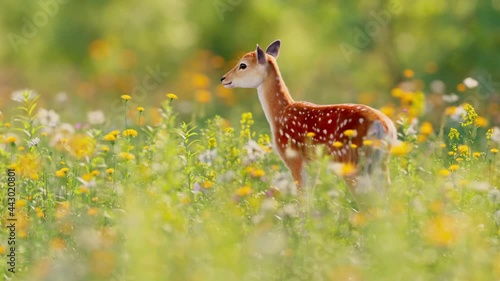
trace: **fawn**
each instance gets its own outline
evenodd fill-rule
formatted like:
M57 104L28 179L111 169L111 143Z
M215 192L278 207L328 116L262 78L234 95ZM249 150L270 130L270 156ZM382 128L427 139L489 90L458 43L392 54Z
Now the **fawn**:
M221 78L221 83L227 88L257 88L258 96L271 130L274 148L290 171L299 188L304 184L304 164L312 158L312 148L318 145L325 145L329 154L334 162L358 164L360 156L359 150L370 143L374 148L362 150L370 165L377 165L380 159L369 159L386 154L383 158L388 159L389 155L386 150L396 141L397 131L392 121L381 112L366 105L354 104L318 105L307 102L297 102L293 100L282 78L276 61L280 50L280 40L276 40L268 46L265 52L257 44L256 51L248 53L242 57L235 67ZM387 180L390 184L389 174L386 161L385 162ZM377 148L373 145L376 140L378 144Z

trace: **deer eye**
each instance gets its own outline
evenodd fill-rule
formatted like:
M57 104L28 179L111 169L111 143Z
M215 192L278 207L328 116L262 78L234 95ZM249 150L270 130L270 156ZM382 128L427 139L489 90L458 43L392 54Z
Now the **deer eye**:
M242 70L246 69L247 67L248 66L244 63L242 63L239 65L239 69Z

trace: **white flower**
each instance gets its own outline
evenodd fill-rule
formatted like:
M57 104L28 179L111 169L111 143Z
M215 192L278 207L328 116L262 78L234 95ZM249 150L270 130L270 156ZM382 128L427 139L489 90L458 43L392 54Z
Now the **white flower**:
M40 138L36 137L34 138L29 141L28 142L28 146L30 147L37 146L39 144L40 140Z
M491 140L495 142L500 143L500 128L498 127L493 127L492 130Z
M459 98L456 94L452 93L448 95L443 95L442 97L443 101L448 103L452 103L456 102Z
M102 124L106 121L104 112L100 110L95 110L97 111L92 111L88 112L87 117L88 122L92 125L97 125Z
M488 200L493 204L500 204L500 191L498 189L494 189L490 191L487 196Z
M458 122L463 122L462 117L467 114L463 106L459 106L458 108L457 106L453 114L451 115L450 116L451 119Z
M68 100L68 96L66 92L60 92L58 93L57 93L55 97L55 101L58 103L64 103Z
M472 89L478 86L479 85L478 81L470 77L469 77L465 79L464 80L463 82L467 88Z
M445 89L445 83L443 81L439 80L435 80L430 83L430 85L431 91L435 93L442 94L444 93Z
M199 161L205 163L209 166L211 166L212 163L215 159L217 155L217 150L215 149L211 150L208 150L203 153L200 154L198 158Z
M256 161L260 159L265 155L266 151L254 140L249 140L247 144L243 145L247 152L246 159L246 160L251 163Z
M14 91L11 95L11 99L18 102L24 102L25 98L26 94L28 98L28 100L30 100L36 97L37 93L33 91L28 89L23 89L25 90L20 90Z
M275 177L274 182L275 188L279 190L279 192L285 196L289 195L294 196L298 195L297 194L297 189L294 182L290 179L289 180L288 174L284 173L280 173Z
M47 127L56 127L59 123L59 116L56 112L52 110L47 110L42 108L38 111L38 115L37 117L40 124Z

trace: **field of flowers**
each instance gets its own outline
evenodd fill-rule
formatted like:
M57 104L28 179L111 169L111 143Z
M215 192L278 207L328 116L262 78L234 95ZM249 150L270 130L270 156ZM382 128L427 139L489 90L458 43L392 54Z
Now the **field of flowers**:
M347 165L331 165L327 159L320 157L308 166L308 178L305 195L298 195L288 172L272 150L269 135L257 134L252 113L243 113L237 126L219 116L204 122L182 123L176 110L183 95L166 94L160 107L153 108L131 106L135 96L125 95L118 97L124 115L107 117L101 112L91 112L88 119L76 125L67 123L55 110L41 108L38 104L39 96L29 91L17 92L12 96L18 107L12 116L3 115L0 122L1 194L0 267L3 280L340 280L500 280L500 179L498 153L500 129L488 125L488 118L478 115L474 107L447 95L448 105L437 113L440 123L421 122L427 95L400 85L391 91L395 103L381 109L397 122L401 143L391 150L391 185L374 180L354 194L342 178L353 170ZM105 129L103 125L108 117L120 121ZM145 116L153 111L158 117L154 123ZM461 88L474 87L474 80L469 80ZM15 186L15 195L7 192L10 185ZM15 218L15 231L8 228ZM409 69L404 76L411 77Z

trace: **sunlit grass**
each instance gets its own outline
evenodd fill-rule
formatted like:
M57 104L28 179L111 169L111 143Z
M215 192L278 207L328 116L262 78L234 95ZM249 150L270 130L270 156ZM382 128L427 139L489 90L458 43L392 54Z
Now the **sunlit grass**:
M392 95L402 100L393 117L398 117L401 143L392 149L391 171L392 185L377 179L359 179L365 188L355 193L342 177L353 173L355 167L350 164L334 168L325 157L309 164L306 194L300 198L288 173L278 158L271 150L270 136L256 133L252 113L244 113L237 127L218 116L204 124L188 124L178 121L173 105L177 102L177 95L169 93L160 107L161 121L154 127L141 122L141 113L154 109L141 107L128 108L133 96L121 96L123 106L140 114L134 122L128 115L120 116L125 122L110 129L97 124L84 128L74 128L53 112L38 114L37 99L27 92L20 104L18 115L1 124L0 153L2 170L16 169L17 261L15 275L7 272L8 264L0 262L5 277L17 280L495 280L500 279L500 200L498 162L498 129L487 130L472 106L465 104L462 116L444 115L443 131L436 131L430 123L417 124L416 118L420 111L420 94L394 90ZM9 250L6 227L1 228L0 252L4 258ZM7 216L6 192L1 192L3 225ZM1 175L2 184L8 181L5 173ZM364 146L372 146L376 143L366 140ZM414 76L408 69L404 76ZM345 133L354 136L356 131Z

